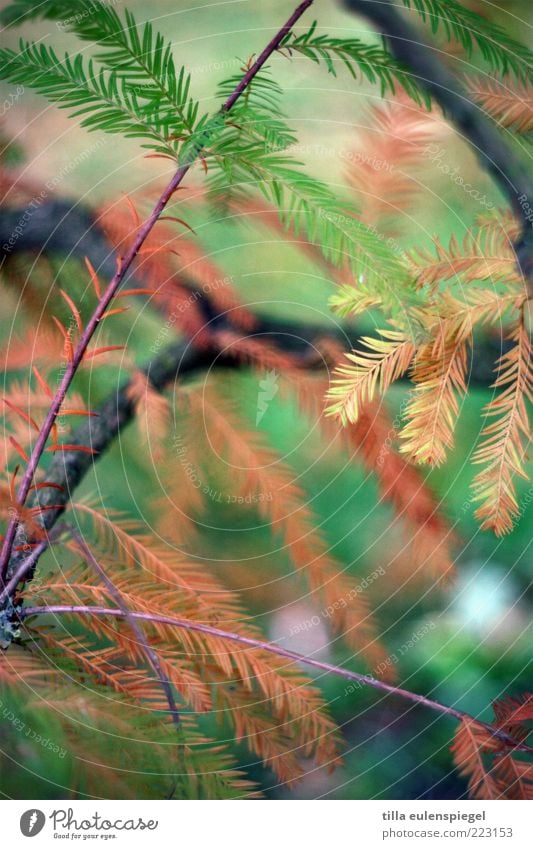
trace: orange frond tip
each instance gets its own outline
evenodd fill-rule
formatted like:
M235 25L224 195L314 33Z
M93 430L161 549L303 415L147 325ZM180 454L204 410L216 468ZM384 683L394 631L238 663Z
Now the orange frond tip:
M152 159L156 158L160 159L164 159L169 160L174 163L176 161L175 158L169 155L165 154L146 154L143 158Z
M141 223L141 218L134 204L130 198L127 194L123 193L124 198L132 214L133 219L137 227L139 227Z
M97 298L100 299L102 295L101 287L99 279L97 274L92 264L89 259L85 256L84 260L87 268L89 272L91 279Z
M115 297L117 298L122 297L127 297L139 295L154 295L154 289L142 288L136 289L128 289L120 291Z
M146 247L138 251L138 256L148 255L151 256L158 253L171 253L179 257L180 253L176 250L168 247L158 246L154 247Z
M59 292L70 308L74 317L78 329L81 334L83 331L83 325L79 311L72 299L64 290L60 288Z
M35 489L37 490L46 488L50 488L55 489L60 491L64 491L64 487L58 484L51 482L46 481L41 483L35 484L30 487L30 491Z
M33 366L33 372L38 382L42 389L49 398L53 400L53 393L50 387L40 372L37 366Z
M94 358L99 355L113 351L124 350L126 349L126 346L118 346L112 345L110 346L105 346L87 352L84 358L85 360L89 360Z
M15 491L15 486L16 478L18 474L20 467L18 463L11 476L10 485L10 490L11 496L14 502L16 500Z
M70 362L73 360L74 352L70 335L60 320L56 316L52 316L52 319L60 331L64 339L65 345L65 350L67 358Z
M79 416L94 417L98 417L99 414L92 412L84 410L78 409L65 409L61 411L61 416Z
M41 514L42 512L59 509L61 509L65 506L62 504L53 504L49 505L39 505L35 507L30 509L30 513L35 516Z
M117 314L124 313L130 310L130 307L125 307L123 308L116 308L106 311L102 316L100 320L102 321L105 319Z
M190 231L191 233L196 234L194 229L186 222L184 220L174 216L160 216L159 221L167 220L176 222L180 224Z
M10 402L8 399L4 398L4 403L14 412L21 417L28 423L39 433L39 427L35 420L16 405Z
M87 446L78 445L74 444L54 444L44 449L48 452L64 451L62 452L70 451L79 452L94 455L98 453L97 451Z

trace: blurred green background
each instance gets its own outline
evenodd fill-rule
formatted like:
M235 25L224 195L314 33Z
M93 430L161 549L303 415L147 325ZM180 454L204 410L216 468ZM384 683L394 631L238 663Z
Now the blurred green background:
M271 403L258 428L299 474L333 551L356 584L382 565L386 572L369 596L380 601L377 616L383 639L392 654L429 622L432 629L399 659L399 684L490 720L490 702L503 694L519 693L531 687L531 509L530 483L521 484L519 501L524 507L513 534L500 540L478 529L468 487L474 474L469 460L479 435L483 408L492 395L489 389L473 388L462 406L455 447L446 466L426 476L443 501L445 514L458 531L457 583L443 592L408 585L398 593L398 579L386 568L398 539L386 537L393 512L379 500L376 482L361 466L347 465L323 446L295 404L281 391ZM291 790L281 786L242 749L237 749L241 764L271 798L458 798L466 786L453 770L448 747L455 724L450 720L363 689L346 692L345 682L322 675L316 677L346 738L345 765L331 776L315 770ZM84 132L59 109L28 92L1 118L0 133L23 150L25 176L43 184L61 171L67 161L91 151L59 184L56 194L96 206L123 193L137 193L168 173L167 164L145 159L136 142ZM334 288L321 269L269 231L247 223L234 224L186 210L204 248L231 278L242 299L260 313L325 324L329 319L328 299ZM127 2L140 21L148 18L174 42L176 58L191 70L194 89L206 110L216 109L215 93L217 82L236 73L244 60L257 52L288 14L286 0L208 2ZM337 152L353 147L380 92L341 74L336 79L302 59L276 57L271 64L285 91L285 110L299 135L306 167L334 187L343 183L343 167ZM205 525L193 555L205 559L231 587L245 586L244 560L255 554L249 585L265 583L265 590L243 591L249 607L270 637L286 639L292 624L317 613L295 589L287 588L288 560L278 556L268 532L254 518L214 503L206 504ZM79 493L104 492L107 504L152 521L155 487L150 460L139 455L135 431L130 427L84 483ZM404 223L403 247L426 247L435 233L446 242L452 232L460 238L482 210L444 175L427 166L415 214ZM73 762L21 739L10 723L0 723L4 774L9 773L9 796L32 798L61 796L60 786L68 785ZM116 320L137 362L145 362L160 329L160 318L143 309L131 324L132 313ZM285 643L291 648L361 669L365 666L337 640L331 641L321 624L317 632L303 632ZM496 206L503 201L466 146L451 134L446 141L447 158ZM322 0L311 13L331 34L376 39L364 24L345 13L337 3ZM228 378L227 392L238 399L244 418L253 427L260 375L243 372ZM520 38L530 3L491 4L491 11ZM54 44L78 50L80 44L50 23L24 27L25 38L49 37ZM104 397L117 378L103 370L90 376L93 403ZM407 387L393 388L388 397L392 418L400 410ZM5 339L12 326L12 304L0 315L0 332ZM16 705L17 714L34 728L40 718L26 716L24 705ZM41 730L52 740L61 740L59 726ZM1 34L7 45L15 42L19 32ZM62 274L80 274L76 264Z

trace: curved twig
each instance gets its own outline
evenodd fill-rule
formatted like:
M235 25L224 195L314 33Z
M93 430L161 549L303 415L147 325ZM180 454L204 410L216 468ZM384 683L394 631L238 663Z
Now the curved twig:
M505 732L479 720L467 713L448 706L434 700L361 673L357 673L330 663L305 656L275 644L237 634L195 621L155 614L134 612L130 611L128 615L137 620L165 624L181 629L207 634L238 643L244 646L259 649L295 662L307 665L377 689L454 718L460 721L465 720L474 721L502 743L516 750L533 754L533 747L515 739ZM122 610L113 608L72 605L31 606L22 611L19 618L23 619L31 616L47 614L58 615L64 614L70 615L106 616L124 618L126 614Z

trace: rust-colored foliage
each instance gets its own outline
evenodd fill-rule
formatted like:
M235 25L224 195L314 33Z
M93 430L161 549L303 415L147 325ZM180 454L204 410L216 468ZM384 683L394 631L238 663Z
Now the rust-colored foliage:
M342 562L297 471L247 415L245 399L231 398L212 374L220 365L281 379L284 397L312 419L322 452L363 466L392 515L390 538L401 531L402 552L376 545L393 581L404 583L392 570L403 557L435 587L454 578L456 532L418 466L441 467L454 447L457 421L466 395L476 331L500 333L503 348L473 463L483 467L472 480L480 528L509 533L521 511L514 478L525 478L533 384L527 264L516 264L517 221L501 210L480 218L466 233L403 251L399 242L422 190L418 179L427 146L446 131L440 112L431 114L409 73L377 47L316 35L314 26L298 37L292 29L310 3L303 3L259 59L247 61L241 81L229 80L220 112L200 120L185 69L178 73L161 36L151 54L153 31L148 25L141 43L131 17L128 37L101 3L92 12L104 29L97 60L120 63L120 74L108 76L109 65L83 89L83 63L58 65L44 47L24 59L44 63L31 84L87 116L85 125L108 130L116 120L126 136L148 136L149 157L173 162L178 170L164 188L112 199L93 216L115 271L96 269L91 256L77 257L63 274L44 250L37 258L13 251L0 282L17 330L0 355L6 374L0 458L4 472L0 483L2 639L10 649L0 657L0 682L7 691L56 716L80 763L91 761L90 776L80 765L73 792L138 796L138 775L146 768L146 793L161 796L169 787L148 787L155 757L159 772L183 781L169 792L184 797L256 796L258 788L235 768L236 757L201 731L207 715L285 784L303 777L307 763L330 771L340 763L343 741L321 692L300 669L300 660L460 719L451 754L474 799L533 799L533 767L525 758L533 707L531 694L497 701L492 726L394 685L398 674L369 596L355 588L350 564ZM266 225L336 284L330 303L342 320L362 315L387 326L362 336L353 352L339 341L344 331L304 336L302 346L286 344L285 331L261 334L261 318L243 304L235 282L210 255L194 225L213 201L247 223ZM284 585L323 612L324 628L365 667L366 677L265 642L239 594L201 552L201 522L209 523L209 494L230 489L231 500L272 542L278 560L291 564ZM372 107L343 162L347 202L303 172L287 152L295 141L291 130L272 116L280 91L262 65L276 53L306 55L335 73L334 58L379 80L390 101ZM73 489L131 418L135 459L153 492L151 519L136 521L114 509L105 498L75 500ZM504 128L523 135L531 130L531 86L490 77L467 80L473 99ZM164 326L152 360L141 367L124 343L125 314L142 311ZM110 401L95 410L88 381L93 369L118 367L121 383ZM12 204L31 201L39 187L0 166L0 188ZM113 698L112 733L127 736L132 745L116 760L105 747L109 714L101 705ZM380 395L407 378L411 384L394 423ZM60 552L55 569L33 581L38 556L50 545ZM198 186L178 195L194 164L209 177L208 191ZM193 350L192 381L181 380L180 363ZM93 23L81 22L81 38L94 37ZM33 620L40 613L62 614L57 622ZM129 91L129 74L146 85ZM61 73L68 90L57 98ZM61 3L45 12L53 20ZM199 367L210 374L195 382Z

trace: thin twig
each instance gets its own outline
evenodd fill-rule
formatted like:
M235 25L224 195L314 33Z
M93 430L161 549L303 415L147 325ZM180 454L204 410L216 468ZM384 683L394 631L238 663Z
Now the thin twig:
M87 324L68 364L40 430L17 492L17 501L20 506L24 505L48 439L53 428L67 393L85 355L98 326L144 243L186 175L203 150L199 145L189 162L179 167L161 195L149 217L139 229L133 243L119 263L116 271ZM221 107L221 113L228 113L297 21L315 0L305 0L296 9L249 69ZM0 579L5 584L19 520L15 515L8 525L0 556Z
M170 710L170 714L176 727L180 729L180 717L171 686L163 671L156 652L151 647L142 629L129 609L120 591L109 577L90 549L81 535L72 526L66 526L75 545L80 553L97 574L108 591L118 606L136 638L141 646L154 672L159 680Z
M399 697L462 721L474 721L503 743L517 750L533 754L533 748L522 742L516 740L505 732L479 720L466 713L405 689L392 685L368 675L351 671L324 661L319 661L284 648L275 644L240 635L198 622L156 614L147 613L129 612L131 618L173 626L177 628L206 634L235 642L250 647L263 650L272 654L286 658L291 661L307 665L374 688ZM64 614L98 616L107 616L121 618L125 615L122 610L97 606L61 605L28 607L19 615L21 619L31 616L48 614L53 615Z
M0 594L0 604L13 595L18 585L33 572L41 555L50 547L52 541L50 536L46 536L42 541L35 545L31 552L28 556L20 565L6 584Z

